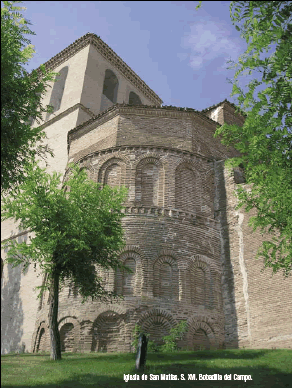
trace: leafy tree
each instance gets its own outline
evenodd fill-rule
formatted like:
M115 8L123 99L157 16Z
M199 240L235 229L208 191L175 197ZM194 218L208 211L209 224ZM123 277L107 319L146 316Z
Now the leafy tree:
M33 55L34 51L29 39L24 36L28 34L35 35L29 28L30 23L24 19L20 11L26 8L14 6L15 2L4 1L1 10L1 193L7 192L23 180L25 166L33 161L37 155L44 159L48 153L52 155L52 151L42 143L46 135L39 127L31 128L31 120L36 119L38 123L44 112L52 111L51 107L42 107L41 99L48 86L48 82L53 80L55 73L45 71L44 65L30 74L25 70L24 66Z
M256 256L264 258L265 267L271 267L274 273L283 269L285 277L291 273L292 265L292 117L291 109L292 95L292 5L290 1L232 1L230 7L231 19L236 28L247 42L248 46L245 52L231 68L237 69L234 77L232 95L237 95L238 104L247 115L243 127L225 124L217 130L215 136L221 135L223 144L231 145L241 152L241 157L232 159L231 166L237 166L241 165L244 169L247 186L240 186L237 191L239 202L238 208L244 206L247 211L255 208L257 214L251 218L250 223L254 230L258 228L264 233L272 233L271 239L264 241ZM239 76L250 77L250 81L245 92L238 84Z
M6 196L3 200L3 212L2 219L13 218L20 221L20 227L24 230L28 230L32 233L28 245L26 242L18 243L14 240L9 240L4 243L8 251L6 260L14 266L22 264L24 270L31 264L38 265L45 277L45 284L40 289L40 297L45 288L50 290L49 322L51 345L51 359L56 360L61 358L60 340L57 321L59 288L68 280L86 301L88 297L105 299L115 297L114 293L105 290L102 279L98 275L98 268L112 269L121 268L130 271L127 267L123 267L118 260L118 253L123 246L123 232L121 224L122 212L122 203L126 194L126 189L113 189L107 186L100 190L99 185L88 178L86 171L81 169L77 166L71 166L69 177L63 188L61 184L60 175L56 173L50 175L35 164L26 167L27 176L24 182L16 188L10 196Z

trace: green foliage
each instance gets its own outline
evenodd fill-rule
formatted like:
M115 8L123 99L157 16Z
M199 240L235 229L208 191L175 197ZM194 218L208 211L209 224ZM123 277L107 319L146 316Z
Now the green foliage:
M28 243L16 243L15 239L3 242L8 249L7 262L16 265L23 264L24 271L29 264L38 265L42 272L47 275L45 284L41 289L41 294L49 285L53 271L57 269L61 280L64 284L65 279L70 279L85 301L88 297L95 298L107 298L115 295L105 290L102 278L98 277L98 267L109 269L123 268L118 259L118 253L124 245L121 221L123 216L122 206L126 193L126 189L113 189L106 185L102 190L98 184L89 179L85 170L73 165L70 166L70 173L63 189L60 175L56 173L50 175L35 164L26 166L26 180L14 190L12 194L3 198L2 219L13 218L20 222L20 228L33 232Z
M168 336L163 337L164 343L164 345L162 345L161 350L164 352L172 352L178 350L177 343L177 341L182 339L188 328L187 323L187 321L180 321L175 327L170 330L170 335Z
M202 1L199 1L197 7L196 5L196 10L199 10L200 9L202 5Z
M288 1L251 1L247 2L235 1L230 4L231 20L248 44L247 50L231 68L235 68L236 72L234 78L232 96L237 95L238 103L243 111L247 114L243 127L225 124L217 130L215 136L220 136L224 145L231 145L241 152L241 157L233 158L230 164L234 166L243 165L248 186L240 186L237 191L239 202L238 208L244 206L247 212L252 209L256 210L256 215L251 218L250 223L254 230L258 228L263 233L271 233L271 238L264 242L258 252L257 257L262 257L266 267L271 267L275 273L281 269L286 277L292 270L292 121L291 107L292 97L292 4ZM251 80L247 85L247 91L240 88L238 84L239 76L251 76Z
M29 28L30 23L24 19L21 11L26 8L15 6L16 1L10 2L4 1L1 10L1 192L5 193L22 181L25 166L33 161L37 155L44 159L48 153L52 155L52 151L42 143L46 135L39 127L31 129L30 123L32 119L41 120L43 112L51 111L51 108L42 106L41 99L48 87L48 82L53 80L55 73L45 71L43 64L38 71L34 70L31 74L27 73L24 66L34 54L34 50L29 39L25 35L35 35Z
M133 333L134 340L133 338L132 346L137 350L139 335L143 333L145 334L148 340L147 351L152 352L172 352L178 350L177 345L177 341L182 339L184 334L187 330L187 321L182 321L175 326L175 327L170 330L170 335L163 337L164 344L162 346L158 346L154 341L149 340L150 335L144 332L140 326L136 324Z

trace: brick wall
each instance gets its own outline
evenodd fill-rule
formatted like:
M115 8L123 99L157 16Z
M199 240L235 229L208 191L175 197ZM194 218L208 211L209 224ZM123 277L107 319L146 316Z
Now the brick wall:
M224 167L224 162L217 163L216 169L217 193L216 213L221 225L221 243L223 302L225 318L225 341L227 346L233 347L236 342L240 347L259 348L292 348L292 288L291 279L285 279L282 273L272 274L272 269L264 269L263 259L256 260L255 256L262 241L271 238L257 231L253 232L248 223L249 219L254 213L245 213L243 209L235 209L237 202L234 192L236 185L234 178L234 172Z

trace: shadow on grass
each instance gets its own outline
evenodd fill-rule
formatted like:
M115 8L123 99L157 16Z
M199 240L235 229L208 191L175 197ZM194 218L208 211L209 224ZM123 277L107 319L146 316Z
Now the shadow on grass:
M194 364L183 365L175 364L171 365L159 365L159 367L146 368L144 373L148 377L147 381L142 380L142 375L136 375L140 377L140 380L131 380L126 383L122 374L120 378L103 375L98 376L93 373L82 374L76 373L73 379L63 381L58 383L38 385L17 385L18 388L74 388L99 387L108 388L121 387L142 388L146 387L157 388L163 387L168 388L176 388L201 387L199 388L214 387L255 387L262 388L271 387L284 388L291 387L291 375L285 374L276 369L272 369L264 366L253 368L249 367L215 368L200 366L199 368ZM199 374L204 375L209 375L220 374L223 380L200 380ZM161 380L161 374L171 374L177 376L178 380ZM251 375L252 380L234 380L242 375ZM224 374L231 374L233 380L224 380ZM125 374L130 374L135 375L134 368L130 371L125 370ZM8 385L2 385L3 388L13 388L16 386ZM195 373L197 381L192 380ZM189 375L193 376L189 380Z
M170 353L154 352L148 353L148 359L150 356L152 361L160 361L164 359L175 361L175 360L186 361L190 359L195 360L226 359L256 359L275 351L267 348L260 350L225 350L227 351L220 350L208 351L210 350L202 351L186 351ZM72 363L77 362L79 363L81 359L85 361L88 360L103 361L125 363L129 362L131 360L135 360L136 355L133 353L97 353L62 353L62 360ZM49 360L49 355L44 353L42 354L28 354L24 356L39 356L48 357L48 359L44 362L53 362Z
M147 381L142 380L142 375L136 375L135 366L135 354L65 354L59 366L64 362L64 366L79 363L74 366L71 373L71 378L51 384L50 383L38 384L32 382L30 385L21 385L21 377L18 385L0 385L4 388L26 388L30 387L39 388L51 388L122 387L138 388L149 387L154 388L163 387L167 388L178 387L240 387L273 387L286 388L291 387L292 373L288 374L277 368L269 366L267 361L263 360L257 363L257 359L274 352L276 357L278 353L273 350L228 350L224 351L210 351L182 352L169 354L157 353L149 353L144 374L148 377ZM228 358L232 364L232 360L253 360L254 363L249 366L228 366ZM98 374L102 363L115 363L116 367L109 365L109 374ZM218 374L222 376L222 380L200 380L200 375L211 375ZM139 380L124 381L124 374L140 376ZM178 380L161 380L161 374L177 376ZM84 366L89 361L91 365L90 372L80 369L80 365L84 361ZM211 365L219 359L226 359L224 367ZM36 373L44 373L41 359L36 366ZM122 371L119 377L111 376L111 372L116 375L117 366L127 364L118 369ZM43 355L45 366L53 362L49 360L49 355ZM239 380L241 375L250 375L252 380ZM36 355L25 355L26 362L30 362L29 356L33 359ZM232 380L224 380L225 374L232 375ZM196 382L192 379L196 374ZM18 356L13 354L13 359Z

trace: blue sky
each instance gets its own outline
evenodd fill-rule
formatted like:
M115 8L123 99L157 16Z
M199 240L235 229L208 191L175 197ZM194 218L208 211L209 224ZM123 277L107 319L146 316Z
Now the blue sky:
M199 2L139 1L122 2L108 1L24 1L21 5L25 7L24 17L32 23L31 29L37 36L31 36L31 42L35 47L36 53L27 66L28 71L36 68L88 32L97 34L156 92L163 101L163 105L171 105L202 110L227 98L232 103L237 101L230 97L232 86L227 82L227 78L233 78L234 71L227 69L226 61L230 58L234 60L246 50L246 44L230 21L229 1L203 1L201 9L195 10Z

